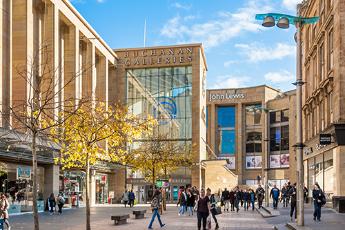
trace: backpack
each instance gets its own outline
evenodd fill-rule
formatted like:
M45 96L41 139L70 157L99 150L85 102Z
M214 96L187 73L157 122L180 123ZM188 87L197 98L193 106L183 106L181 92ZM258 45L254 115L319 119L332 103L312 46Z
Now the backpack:
M324 192L321 191L321 204L323 207L326 203L327 202L326 199Z
M59 203L63 205L64 205L65 201L64 197L60 196L58 200Z

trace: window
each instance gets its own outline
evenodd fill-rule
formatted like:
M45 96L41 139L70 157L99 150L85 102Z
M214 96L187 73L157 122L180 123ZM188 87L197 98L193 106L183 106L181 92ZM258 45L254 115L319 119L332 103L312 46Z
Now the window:
M312 82L313 86L312 89L315 90L317 89L318 82L317 69L317 64L316 55L314 55L313 58L313 80L312 78L313 84Z
M306 29L305 40L305 47L306 53L307 55L309 50L310 44L309 38L310 34L310 25L308 25Z
M217 133L216 138L218 149L218 154L221 155L234 155L236 150L236 142L235 121L235 111L236 113L235 107L231 106L226 106L228 107L218 107L217 110Z
M334 43L333 38L333 30L331 30L328 35L328 69L329 71L333 69L334 61L333 44Z
M330 92L328 96L328 101L329 99L328 104L328 108L330 120L330 124L333 123L333 92Z
M288 122L289 120L289 111L288 110L284 110L282 111L281 112L281 122Z
M280 151L281 135L281 131L280 127L272 127L274 128L270 128L270 151Z
M262 133L260 132L249 132L247 133L246 144L246 153L261 153L262 151Z
M279 115L281 115L280 111L276 111L274 112L270 112L270 124L279 123L281 120L281 116Z
M320 103L319 107L320 121L320 127L321 131L323 131L325 127L325 119L324 114L325 112L324 101L323 99Z
M319 76L320 74L319 79L320 77L319 82L323 80L324 80L325 76L324 72L325 68L324 67L325 63L324 56L324 46L323 42L320 46L319 51Z
M246 115L246 125L249 126L256 126L261 124L261 121L262 109L261 105L250 105L245 107Z
M281 150L289 150L289 126L282 126L281 129Z

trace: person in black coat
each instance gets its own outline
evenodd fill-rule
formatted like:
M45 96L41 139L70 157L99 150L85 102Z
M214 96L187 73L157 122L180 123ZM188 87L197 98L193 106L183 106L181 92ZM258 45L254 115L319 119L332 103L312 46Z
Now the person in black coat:
M229 194L230 199L231 211L235 211L234 207L235 199L235 193L233 189L232 189Z
M293 213L295 213L295 219L297 219L296 205L297 201L297 196L296 183L294 183L291 187L288 194L289 194L289 196L291 201L290 216L292 222L293 220Z
M324 203L322 203L325 198L323 193L318 183L315 183L314 188L312 192L314 204L314 210L313 217L314 221L319 220L317 221L321 221L321 208L323 204Z
M250 204L250 195L248 191L244 190L242 194L243 194L242 199L243 197L244 206L244 210L245 210L247 211Z
M195 197L192 193L191 189L188 189L187 192L187 210L189 214L189 216L194 214L195 198Z
M239 210L239 205L241 198L241 190L240 192L238 185L235 189L235 202L236 212L240 211Z

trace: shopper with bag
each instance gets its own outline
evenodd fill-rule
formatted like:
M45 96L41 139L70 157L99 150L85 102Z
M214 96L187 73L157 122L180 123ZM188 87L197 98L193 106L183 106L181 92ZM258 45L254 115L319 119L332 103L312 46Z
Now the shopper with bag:
M207 223L207 219L209 215L210 211L210 201L209 197L205 195L205 190L203 189L201 189L200 194L197 201L197 220L198 230L201 230L201 222L203 226L203 230L206 230Z
M207 188L206 196L207 195L209 197L210 201L210 211L213 219L216 224L216 225L215 229L219 229L219 226L218 221L216 217L216 215L221 214L218 212L221 212L220 209L221 211L220 207L217 206L217 201L214 194L211 193L211 189L209 188Z
M151 206L153 213L151 220L149 224L148 229L153 229L152 226L154 221L157 215L157 217L161 228L165 226L166 225L162 223L159 212L160 202L160 191L157 189L156 189L153 196L151 204Z
M8 222L9 217L8 210L9 206L9 202L7 198L3 192L0 197L0 218L2 217L4 219L4 223L6 224L8 230L12 229L11 228L9 221Z
M316 182L314 186L314 188L312 192L314 203L314 207L313 220L316 221L321 221L321 208L325 203L326 205L326 200L325 196L318 183Z

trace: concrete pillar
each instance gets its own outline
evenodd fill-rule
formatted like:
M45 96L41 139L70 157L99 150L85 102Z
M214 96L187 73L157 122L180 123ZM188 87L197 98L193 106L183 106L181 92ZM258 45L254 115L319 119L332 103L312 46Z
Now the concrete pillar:
M44 175L44 197L46 198L52 193L54 193L56 196L59 192L59 176L60 170L58 165L53 164L46 167L45 166Z
M0 31L0 85L2 92L0 95L0 100L2 115L0 122L1 127L9 127L11 124L11 120L9 108L10 108L12 99L12 89L11 85L12 75L12 68L8 68L12 65L12 44L11 40L12 34L12 19L11 21L12 13L12 1L0 1L0 9L2 9L0 16L0 25L2 25Z
M106 100L107 89L106 86L106 75L108 71L107 68L107 62L105 57L101 55L97 55L96 64L96 76L97 74L96 83L96 100L101 102L105 102Z
M90 47L91 49L91 100L94 102L96 99L96 90L97 80L96 63L96 49L94 43L91 43Z
M64 48L63 46L64 52L63 60L64 72L64 78L63 80L64 84L60 87L63 87L64 96L63 99L66 106L67 109L70 103L75 104L76 88L76 81L77 63L77 59L79 55L77 52L77 46L79 50L79 43L77 40L79 36L77 36L78 30L72 25L66 25L66 30L64 34Z
M82 97L88 100L90 100L92 95L92 53L91 43L87 41L84 40L82 44Z
M244 121L242 118L246 116L243 112L243 105L239 102L236 107L236 120L237 118L235 130L236 128L236 151L235 155L236 161L236 165L238 177L238 182L239 184L243 184L243 178L244 164L243 162L245 158L243 151L242 144L243 146L243 136L245 139L245 130L243 129L244 125Z
M126 183L125 185L126 179L125 177L126 175L124 166L123 168L117 169L115 169L114 182L115 185L114 190L114 196L116 200L122 199L120 198L125 190Z
M339 146L333 149L333 164L335 168L334 175L334 195L343 196L345 195L345 150L345 146Z

